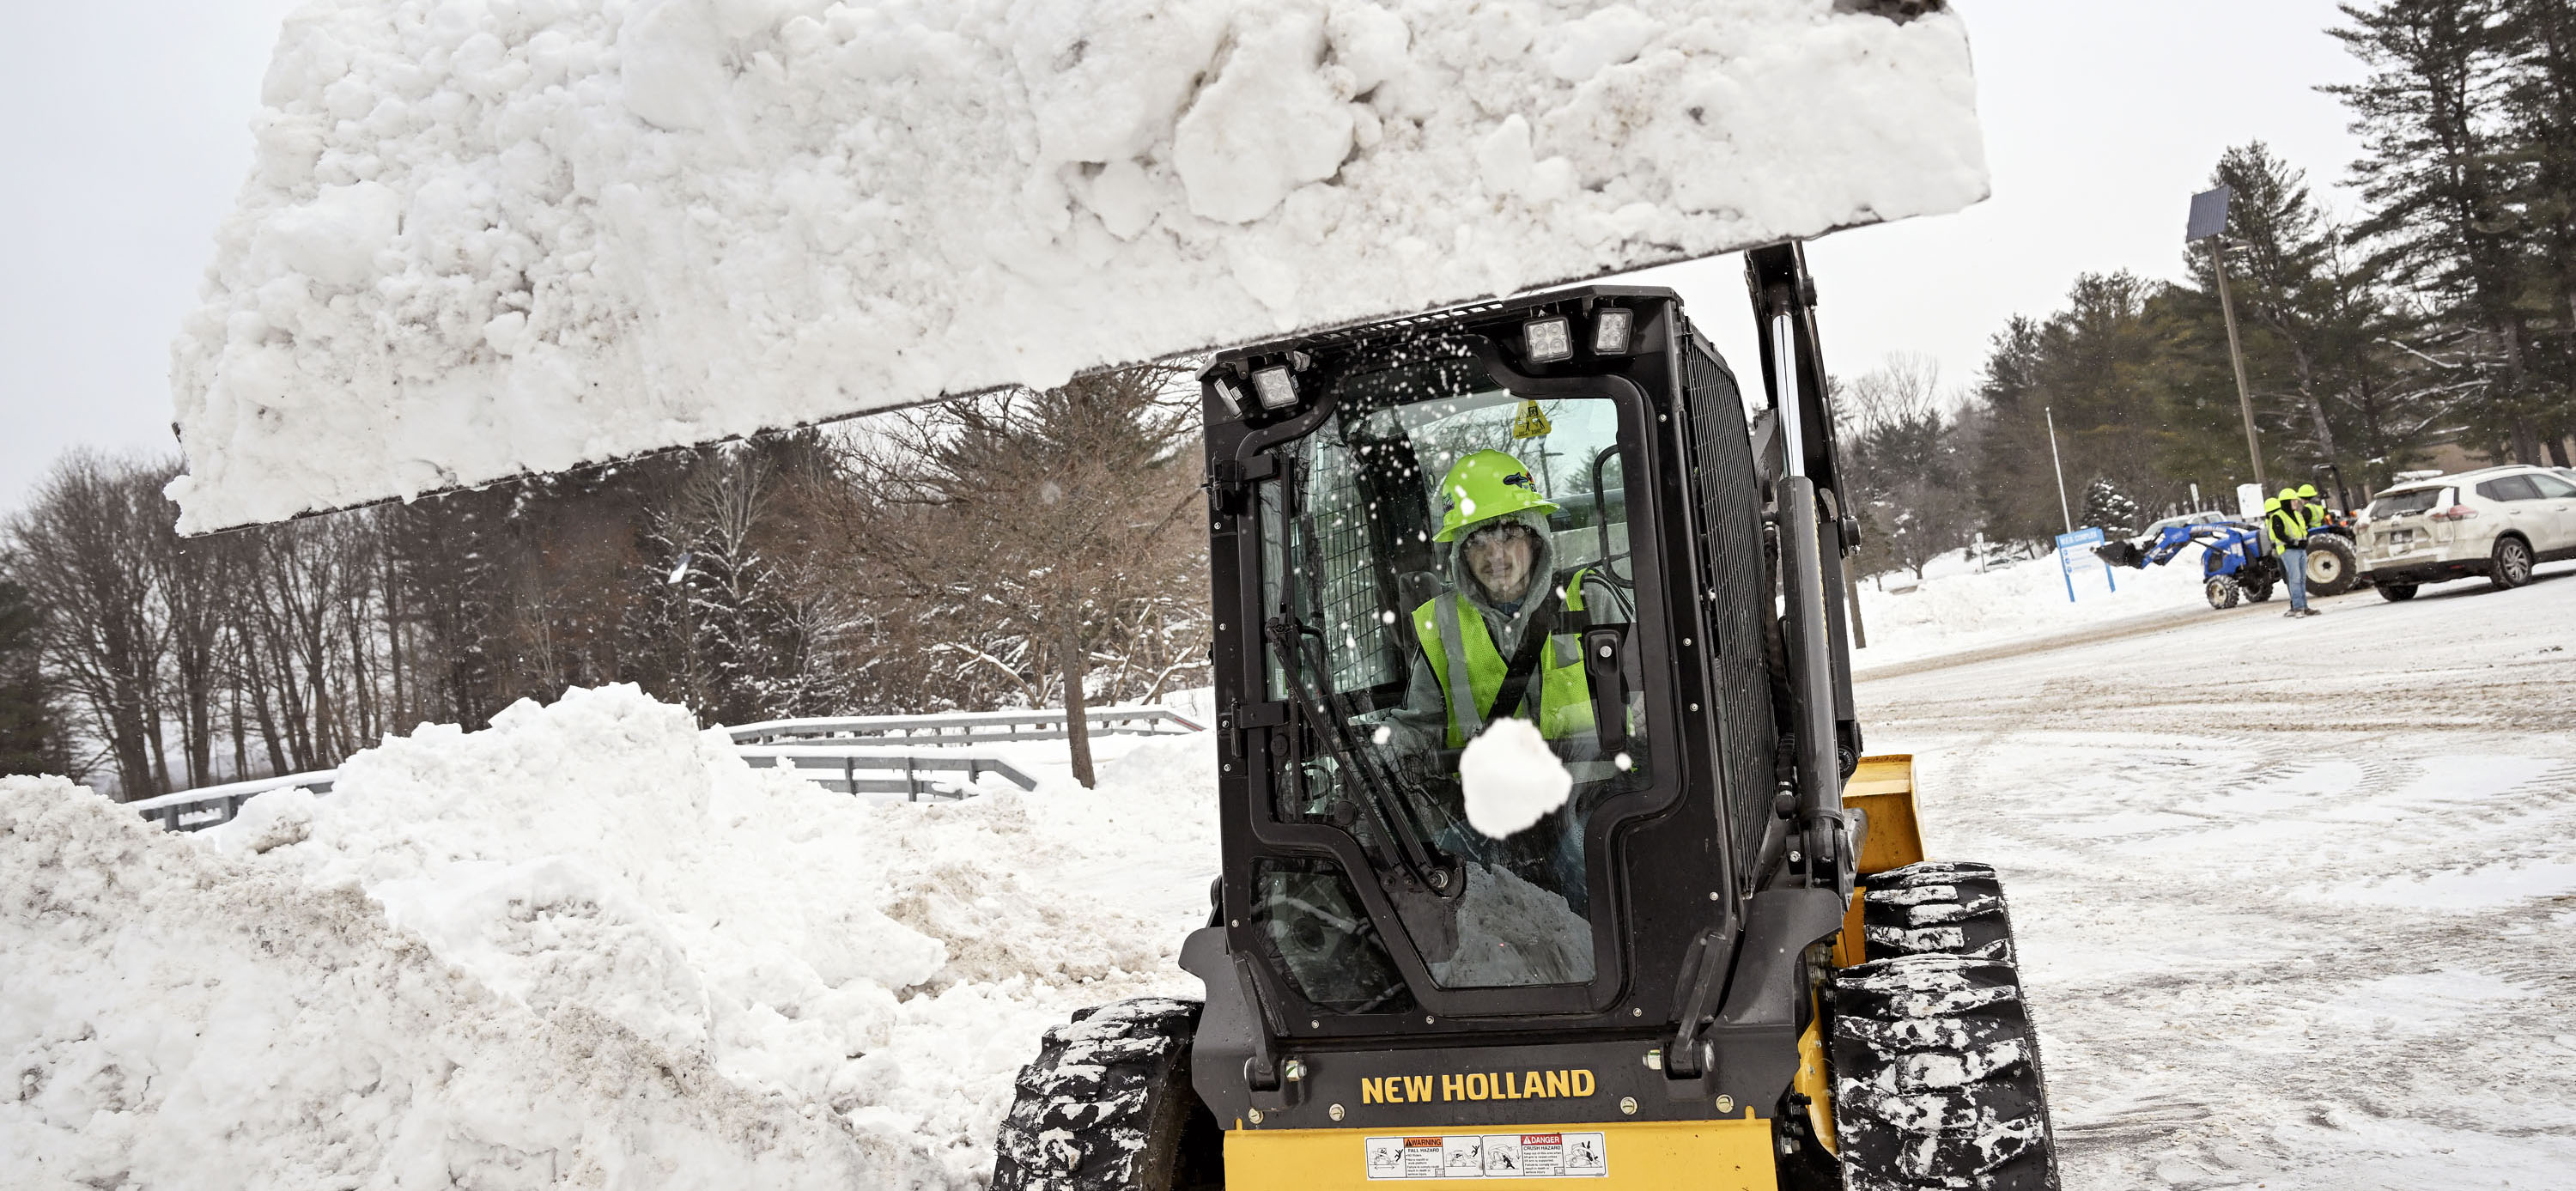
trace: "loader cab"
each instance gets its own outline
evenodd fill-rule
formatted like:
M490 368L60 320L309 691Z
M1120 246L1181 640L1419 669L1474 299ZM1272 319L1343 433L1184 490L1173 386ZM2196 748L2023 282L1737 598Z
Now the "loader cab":
M1735 936L1773 800L1777 712L1765 641L1772 600L1744 402L1735 379L1665 289L1587 287L1220 355L1202 375L1208 430L1224 864L1217 916L1263 1015L1286 1038L1417 1038L1575 1027L1650 1035L1669 1029L1690 951L1705 938ZM1460 776L1459 688L1499 697L1435 655L1458 647L1437 614L1445 603L1470 634L1487 627L1443 518L1457 517L1440 484L1462 456L1500 450L1521 463L1545 508L1537 580L1556 607L1541 662L1547 699L1526 702L1573 787L1562 808L1499 840L1470 823ZM1502 711L1469 705L1467 728Z

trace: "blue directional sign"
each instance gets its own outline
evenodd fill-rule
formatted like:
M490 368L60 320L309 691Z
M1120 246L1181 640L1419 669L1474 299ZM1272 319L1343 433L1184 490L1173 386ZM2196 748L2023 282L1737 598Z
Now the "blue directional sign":
M2106 541L2104 531L2098 527L2090 527L2055 537L2057 551L2070 602L2077 600L2073 576L2078 566L2090 561L2102 566L2111 591L2116 593L2116 579L2110 565L2092 552Z

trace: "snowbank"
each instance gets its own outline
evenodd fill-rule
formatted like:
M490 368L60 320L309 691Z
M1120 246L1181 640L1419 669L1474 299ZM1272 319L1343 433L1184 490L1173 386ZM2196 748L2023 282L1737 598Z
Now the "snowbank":
M264 85L256 158L237 210L220 229L203 301L174 344L174 396L191 472L172 485L188 531L202 531L849 414L1012 382L1051 384L1086 366L1142 359L1967 206L1987 192L1966 35L1947 13L1899 24L1820 0L1643 0L1601 8L1571 0L847 0L316 0L287 21Z
M1869 646L1853 655L1858 669L2040 638L2135 619L2208 608L2203 594L2199 552L2194 550L2162 567L2114 570L2116 593L2105 583L2098 563L2076 577L2076 600L2069 599L2065 577L2054 554L1978 572L1952 555L1934 562L1915 591L1883 590L1912 581L1910 573L1898 572L1859 583L1860 611Z
M1199 918L1216 861L1206 738L1147 742L1106 767L1100 792L1051 787L948 806L871 807L787 775L748 768L678 709L611 687L508 710L484 733L431 728L350 759L332 796L263 795L234 823L194 838L161 834L125 810L54 780L0 782L0 1063L20 1075L14 1100L0 1099L0 1150L49 1186L512 1186L837 1187L971 1186L989 1170L991 1136L1040 1032L1076 1006L1147 992L1198 993L1171 957Z

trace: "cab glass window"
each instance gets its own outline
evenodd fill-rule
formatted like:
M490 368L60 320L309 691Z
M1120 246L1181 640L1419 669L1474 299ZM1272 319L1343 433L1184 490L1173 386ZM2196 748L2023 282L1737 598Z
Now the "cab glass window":
M1471 355L1436 353L1347 370L1334 378L1335 415L1285 452L1294 463L1264 497L1262 521L1270 697L1307 710L1287 752L1272 758L1281 819L1345 827L1374 859L1426 855L1461 884L1445 896L1399 899L1404 926L1441 987L1470 988L1589 983L1595 975L1588 824L1603 801L1649 785L1654 747L1633 662L1634 576L1619 402L1605 395L1527 399L1501 388ZM1461 780L1463 749L1505 717L1532 727L1545 752L1507 774L1508 783L1560 781L1569 788L1563 805L1515 831L1469 813L1468 798L1505 792ZM1265 920L1285 953L1340 954L1351 913L1317 894L1321 880L1282 875L1265 888ZM1595 675L1585 662L1587 633L1607 633L1628 671Z

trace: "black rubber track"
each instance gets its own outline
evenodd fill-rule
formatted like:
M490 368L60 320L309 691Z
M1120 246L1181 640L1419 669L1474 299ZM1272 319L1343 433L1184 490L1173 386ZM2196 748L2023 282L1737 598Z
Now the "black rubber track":
M1203 1006L1196 1002L1147 997L1079 1011L1071 1023L1048 1030L1037 1059L1020 1070L1015 1101L997 1136L994 1191L1182 1191L1222 1185L1221 1143L1215 1122L1199 1104L1189 1082L1189 1047Z
M2010 921L2001 884L1991 866L1975 863L1927 861L1862 878L1866 889L1863 916L1866 956L1872 959L1897 955L1940 954L2015 962Z
M1871 961L1838 971L1833 981L1836 1132L1847 1191L2056 1191L2059 1186L2035 1036L2012 964L1940 954L1918 954Z

